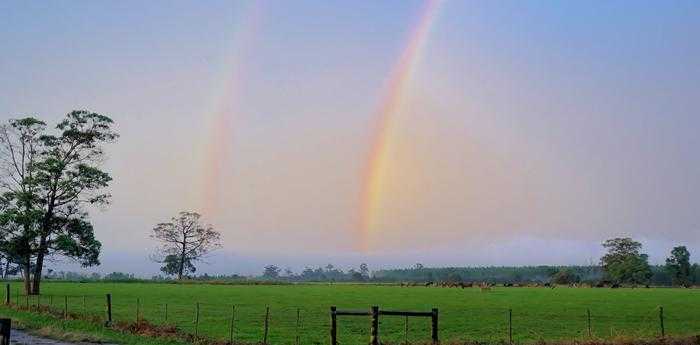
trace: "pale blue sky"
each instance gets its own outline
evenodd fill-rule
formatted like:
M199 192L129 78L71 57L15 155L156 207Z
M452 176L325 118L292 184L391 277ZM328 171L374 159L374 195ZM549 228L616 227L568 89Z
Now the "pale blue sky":
M396 131L396 170L414 194L386 196L400 213L387 212L387 229L381 235L389 255L348 252L347 245L357 234L353 226L372 122L387 79L421 13L422 1L277 1L243 2L148 1L0 2L0 118L4 120L31 113L53 122L73 108L87 108L113 117L123 138L109 149L107 167L114 176L112 207L92 214L105 250L104 270L156 271L141 264L153 246L148 237L149 228L183 209L200 209L213 130L219 115L229 120L218 187L222 210L205 215L224 235L225 247L215 258L235 257L239 265L230 266L213 259L204 272L256 271L271 260L292 265L371 262L374 266L425 263L455 265L494 264L585 263L599 255L598 244L607 237L626 235L644 240L657 263L674 244L681 243L700 253L700 114L700 4L696 1L444 1L433 24L410 86Z

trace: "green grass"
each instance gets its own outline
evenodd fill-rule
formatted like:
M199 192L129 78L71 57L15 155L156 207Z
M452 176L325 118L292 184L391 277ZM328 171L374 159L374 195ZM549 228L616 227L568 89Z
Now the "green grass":
M270 325L269 342L273 344L293 344L295 339L297 307L301 315L299 335L302 344L327 344L329 329L329 307L335 305L339 309L368 310L372 304L386 310L429 310L434 307L439 308L440 340L472 340L496 342L508 338L508 309L512 309L513 333L515 341L584 339L587 335L587 308L591 311L593 336L601 338L628 337L653 337L659 334L659 305L664 307L666 334L682 336L700 333L700 289L659 289L530 288L496 288L491 292L482 292L477 288L464 289L335 284L258 286L189 284L95 283L44 283L41 305L52 303L55 309L64 309L64 295L69 295L69 312L103 316L105 293L113 294L113 313L115 321L134 321L136 317L136 300L139 299L142 318L157 324L165 323L165 305L168 305L168 322L187 332L194 332L196 302L200 303L199 334L219 339L228 339L232 306L236 306L234 329L236 341L253 342L262 341L265 307L270 306ZM369 317L338 317L339 343L344 344L361 344L369 342ZM404 317L381 317L380 337L383 341L400 342L404 340ZM430 318L409 318L409 341L428 341L430 337ZM13 303L25 304L27 300L14 298ZM21 287L13 283L12 294ZM0 309L0 314L8 313L6 309ZM38 301L32 298L30 305Z
M12 318L13 328L23 329L39 336L72 342L108 343L132 345L185 345L185 342L173 339L159 338L146 338L139 336L113 330L94 323L82 320L70 320L66 321L60 320L47 314L40 314L32 312L20 311L0 306L0 316Z

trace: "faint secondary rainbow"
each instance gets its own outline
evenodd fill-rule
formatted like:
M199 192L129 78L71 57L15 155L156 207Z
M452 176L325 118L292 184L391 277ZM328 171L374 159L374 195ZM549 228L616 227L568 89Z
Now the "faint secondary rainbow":
M226 191L226 174L231 172L234 152L233 147L233 141L235 133L236 118L240 116L239 98L240 88L244 80L243 72L248 55L250 43L259 24L261 10L259 0L249 3L244 3L241 8L236 8L230 39L225 43L226 55L220 75L220 79L213 93L212 105L208 112L209 117L205 118L208 134L205 140L204 155L205 159L200 210L209 219L216 218L220 210L222 193Z
M417 23L413 28L398 60L393 68L385 88L385 94L376 111L376 122L373 130L370 149L363 172L360 200L359 230L360 234L358 249L362 251L370 250L373 233L379 230L376 223L380 208L382 183L387 163L388 145L388 136L391 130L392 124L403 103L405 92L424 48L428 35L441 4L441 0L426 0Z

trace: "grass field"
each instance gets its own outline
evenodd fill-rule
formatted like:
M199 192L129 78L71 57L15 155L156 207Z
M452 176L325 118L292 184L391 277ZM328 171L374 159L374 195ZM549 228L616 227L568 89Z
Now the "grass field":
M269 342L273 344L293 344L297 333L297 308L300 313L299 335L301 344L328 344L329 323L329 307L335 305L340 309L367 310L372 304L386 310L428 310L439 307L439 328L441 340L465 340L496 341L508 339L508 309L512 309L513 338L517 341L537 340L580 339L587 336L587 308L591 313L593 336L603 338L622 336L653 337L660 333L659 306L663 306L666 333L672 335L700 334L700 289L643 289L543 288L496 288L490 292L482 292L477 288L462 289L365 285L326 284L253 286L233 285L118 283L45 283L40 303L62 310L67 294L70 313L86 313L92 315L104 315L105 293L113 294L113 313L115 321L132 321L136 320L137 298L141 317L156 324L167 323L176 325L184 331L193 333L197 302L200 307L198 333L213 338L228 339L233 304L235 308L234 336L237 341L256 343L262 340L266 305L270 307ZM369 317L339 317L338 325L339 343L344 344L365 344L369 341ZM397 343L405 340L405 318L382 316L380 327L380 340ZM412 318L408 320L408 341L430 341L430 319ZM23 297L14 297L13 302L22 305L28 301ZM11 290L14 296L21 286L13 283ZM28 302L33 305L38 302L35 297Z

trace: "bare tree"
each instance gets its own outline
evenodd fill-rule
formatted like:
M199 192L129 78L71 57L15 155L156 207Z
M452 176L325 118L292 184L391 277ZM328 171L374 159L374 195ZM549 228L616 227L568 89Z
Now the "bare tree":
M165 264L161 270L167 274L176 274L180 281L186 272L194 272L195 268L194 263L200 260L212 251L221 247L221 235L210 225L205 225L200 222L201 215L195 212L184 211L179 213L178 217L173 217L170 222L157 224L153 229L151 237L159 241L160 245L156 253L153 258L156 261Z

